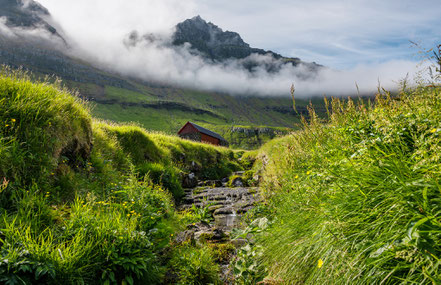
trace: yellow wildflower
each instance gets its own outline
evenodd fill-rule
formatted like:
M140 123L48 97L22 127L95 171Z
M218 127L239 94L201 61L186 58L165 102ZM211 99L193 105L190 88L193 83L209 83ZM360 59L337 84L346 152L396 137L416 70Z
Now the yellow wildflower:
M306 174L309 175L313 172L311 171L307 171Z
M12 118L14 119L11 119L11 122L14 123L16 122L16 119Z
M438 130L435 128L433 129L429 132L434 133Z
M324 260L320 259L318 261L317 267L320 268L322 267L324 262L322 261Z
M298 179L299 177L299 175L297 175L296 174L295 179Z
M130 214L127 214L127 217L130 217Z

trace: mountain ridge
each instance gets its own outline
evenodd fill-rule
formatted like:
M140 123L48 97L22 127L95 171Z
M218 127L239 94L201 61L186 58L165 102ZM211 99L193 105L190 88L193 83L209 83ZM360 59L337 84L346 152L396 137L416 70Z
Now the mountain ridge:
M50 14L48 10L44 6L37 2L33 0L0 0L0 18L6 18L5 25L11 28L24 28L31 29L42 28L52 34L62 38L55 27L46 20L50 18Z
M276 60L280 60L284 63L296 66L300 64L306 65L312 72L322 66L313 62L311 63L302 61L299 57L285 57L270 50L266 50L252 47L242 39L239 33L230 31L224 31L216 25L210 22L205 21L200 15L194 17L177 24L175 28L175 32L172 37L172 44L176 46L181 46L187 43L191 44L192 48L198 51L207 58L215 62L223 62L230 59L244 60L254 54L270 56ZM259 65L255 60L251 59L244 64L249 70L251 66Z

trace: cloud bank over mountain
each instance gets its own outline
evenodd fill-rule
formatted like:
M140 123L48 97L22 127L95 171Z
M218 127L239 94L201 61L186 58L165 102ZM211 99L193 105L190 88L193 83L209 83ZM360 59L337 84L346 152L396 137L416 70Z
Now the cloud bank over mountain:
M148 81L156 81L167 84L240 95L280 96L289 95L289 89L292 83L296 84L297 95L301 97L326 95L341 96L356 94L356 81L362 94L370 94L376 91L379 80L384 88L392 90L397 87L396 82L416 70L415 62L407 60L396 60L378 63L361 64L347 70L339 71L329 68L322 68L313 73L304 65L282 65L278 72L270 72L262 67L266 64L279 64L280 59L276 59L269 55L255 54L251 55L252 59L263 64L254 68L252 72L243 68L242 61L233 59L222 62L209 62L187 44L177 46L171 45L174 28L177 23L194 16L198 9L198 1L194 0L185 1L173 0L136 0L130 1L106 0L87 1L41 0L40 2L49 10L53 19L63 29L63 35L69 46L68 53L111 71ZM155 40L144 40L135 45L126 45L132 31L137 31L141 35L155 34ZM6 33L5 25L0 24L0 29Z

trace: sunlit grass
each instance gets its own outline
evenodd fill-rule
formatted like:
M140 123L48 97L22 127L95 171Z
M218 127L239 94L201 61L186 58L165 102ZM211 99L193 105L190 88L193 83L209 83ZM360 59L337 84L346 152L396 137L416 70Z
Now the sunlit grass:
M394 99L387 94L378 95L374 106L333 100L329 124L321 124L312 113L312 122L305 125L304 130L270 143L260 152L260 166L264 168L264 193L275 212L272 225L266 233L260 237L260 244L265 248L263 261L270 271L270 276L287 284L396 284L436 284L440 283L441 231L440 218L441 214L440 183L441 103L440 88L419 88L404 91Z

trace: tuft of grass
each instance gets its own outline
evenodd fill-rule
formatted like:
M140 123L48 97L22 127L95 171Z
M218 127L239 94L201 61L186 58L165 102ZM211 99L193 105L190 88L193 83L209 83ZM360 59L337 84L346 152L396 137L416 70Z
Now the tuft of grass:
M197 248L189 246L181 246L174 254L171 261L171 265L176 269L178 277L176 284L193 284L197 285L208 284L221 284L219 277L220 267L215 263L216 255L213 248L205 247Z
M73 166L81 166L83 160L87 159L90 153L92 145L91 117L87 106L77 97L72 95L66 90L57 85L42 83L35 84L30 82L29 76L21 71L15 71L5 67L0 70L0 122L0 166L0 177L5 177L10 181L20 185L28 184L33 181L40 182L49 180L50 173L55 171L60 161L64 161Z
M263 175L262 189L271 210L271 224L258 240L264 251L261 261L269 269L269 278L287 284L440 284L441 230L440 168L441 162L441 117L440 113L441 97L439 88L420 87L403 91L394 98L387 93L378 95L374 105L332 99L329 124L322 124L311 109L311 121L304 124L303 130L269 143L260 152L257 165Z

